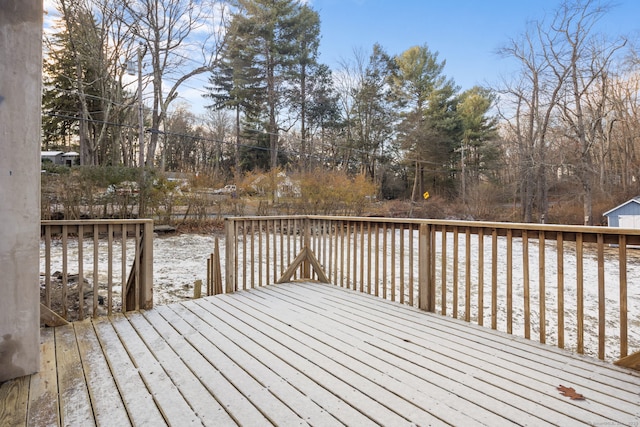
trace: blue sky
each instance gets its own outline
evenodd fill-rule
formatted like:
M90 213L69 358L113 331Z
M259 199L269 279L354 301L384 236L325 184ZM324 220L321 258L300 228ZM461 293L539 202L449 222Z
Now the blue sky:
M432 52L439 52L439 60L447 60L444 73L465 90L477 84L496 83L500 75L513 71L514 65L498 56L495 51L511 38L516 38L525 31L528 21L539 20L555 11L561 0L307 0L311 7L319 13L321 21L321 61L336 70L340 60L353 58L354 48L369 53L374 43L379 43L390 55L396 55L413 46L427 44ZM637 33L640 28L640 0L619 0L601 23L601 29L610 35Z
M351 60L356 48L368 54L375 42L379 43L390 55L396 55L413 46L427 44L432 52L438 52L440 60L446 60L444 73L464 90L477 85L496 84L500 76L515 71L515 64L496 55L497 49L524 32L529 21L542 19L556 10L562 0L304 0L320 14L321 28L320 61L336 71L341 60ZM640 0L612 0L612 8L601 23L601 30L611 36L623 34L634 35L640 39ZM185 102L192 107L194 113L202 115L206 102L201 96L209 76L197 76L181 88L178 102ZM51 13L45 16L46 20L53 19L55 10L51 0L45 0L45 9Z

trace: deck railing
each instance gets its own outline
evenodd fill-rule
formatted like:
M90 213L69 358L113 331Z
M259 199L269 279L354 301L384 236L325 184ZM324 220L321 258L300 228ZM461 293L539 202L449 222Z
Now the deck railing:
M101 314L111 315L113 311L127 311L153 307L152 285L153 281L153 220L107 220L41 221L41 300L42 304L66 320L78 320L90 315L95 317Z
M604 359L615 359L640 350L640 252L628 248L640 245L640 230L594 227L457 221L307 216L230 218L226 220L225 293L297 278L319 279L340 286L418 307L422 309L474 323Z

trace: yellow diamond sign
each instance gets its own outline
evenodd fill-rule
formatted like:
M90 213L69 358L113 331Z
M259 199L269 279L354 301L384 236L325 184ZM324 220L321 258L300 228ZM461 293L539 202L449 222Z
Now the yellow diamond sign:
M423 198L426 200L430 197L429 192L426 192L423 194Z

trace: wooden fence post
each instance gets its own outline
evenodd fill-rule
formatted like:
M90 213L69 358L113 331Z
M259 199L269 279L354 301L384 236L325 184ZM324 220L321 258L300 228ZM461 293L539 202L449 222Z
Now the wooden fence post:
M306 248L311 251L311 221L309 217L305 217L303 220L303 233L304 245L303 250ZM302 263L303 271L302 278L311 278L311 270L309 261L306 257Z
M225 282L225 293L233 293L237 287L236 266L235 268L236 260L236 249L237 245L235 229L235 220L227 218L225 221L225 275L226 273Z
M432 270L431 261L432 257L431 250L431 232L429 224L420 224L419 229L419 241L418 289L418 307L423 310L433 312L435 308L435 294L432 288Z
M153 233L153 220L146 220L143 229L142 258L140 261L140 290L139 301L140 307L147 309L151 309L153 306Z

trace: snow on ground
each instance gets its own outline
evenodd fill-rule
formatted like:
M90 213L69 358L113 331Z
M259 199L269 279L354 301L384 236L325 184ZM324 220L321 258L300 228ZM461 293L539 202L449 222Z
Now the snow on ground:
M216 235L181 234L172 236L154 238L154 304L164 304L194 297L192 296L195 280L202 280L203 286L203 293L206 292L207 266L207 260L214 250ZM224 251L224 240L220 238L220 248L221 258Z

